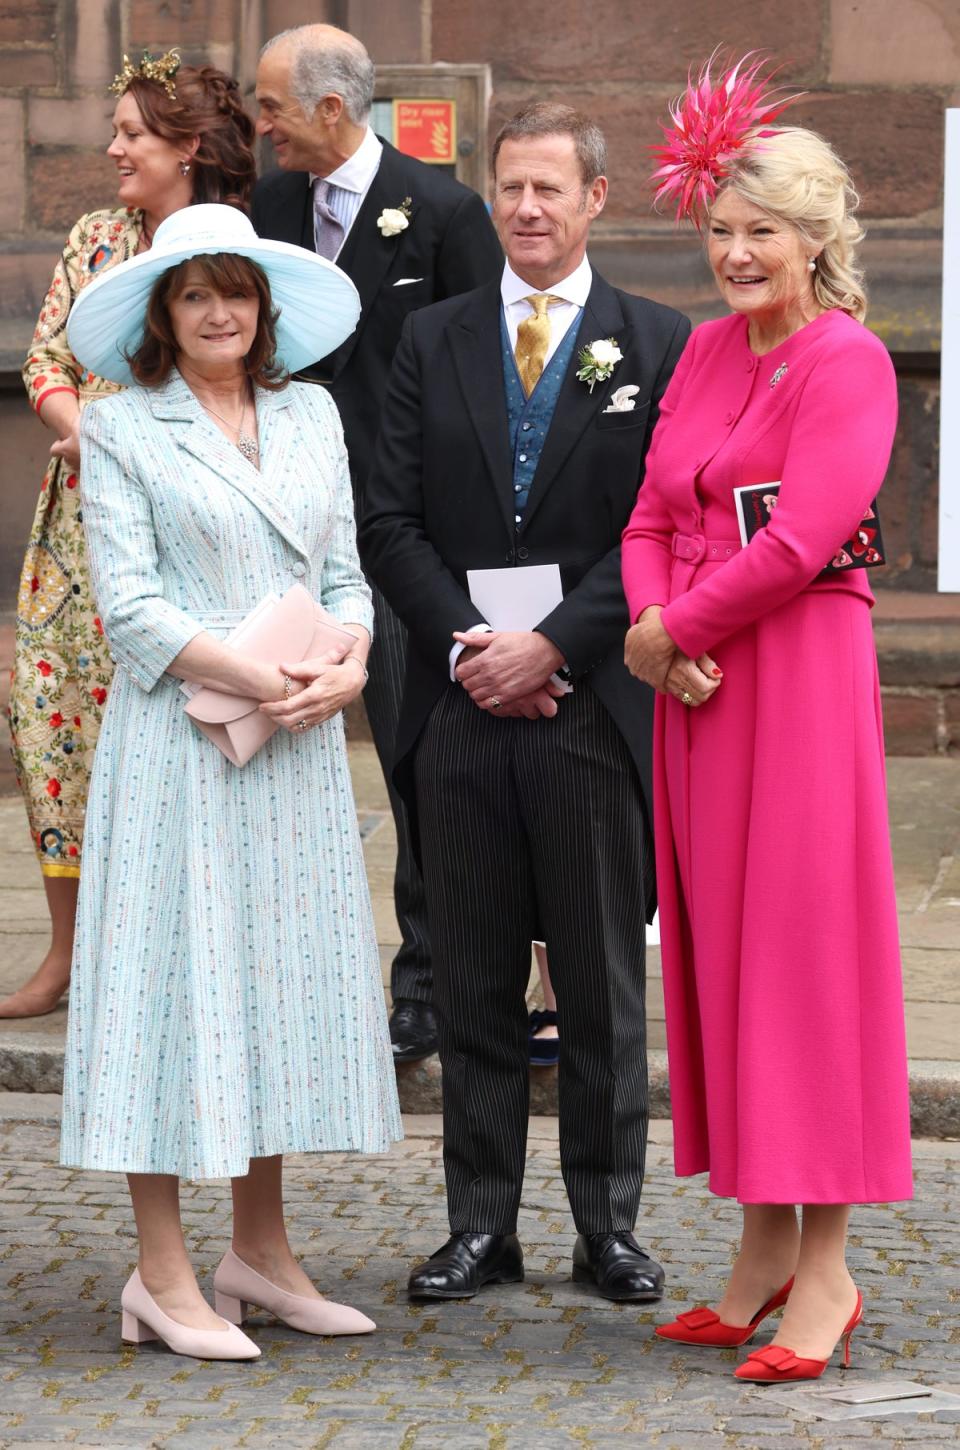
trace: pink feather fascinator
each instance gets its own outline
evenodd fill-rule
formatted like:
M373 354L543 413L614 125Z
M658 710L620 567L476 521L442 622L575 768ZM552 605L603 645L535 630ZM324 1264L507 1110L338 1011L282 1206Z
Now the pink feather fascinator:
M717 62L717 51L703 65L697 78L690 74L686 91L670 108L670 124L661 123L665 141L653 149L660 164L650 179L657 184L653 205L675 201L677 221L689 216L700 228L703 214L717 195L719 185L736 159L751 150L759 139L775 133L765 128L803 93L785 94L769 85L773 73L763 74L767 58L751 51L714 81L710 68Z

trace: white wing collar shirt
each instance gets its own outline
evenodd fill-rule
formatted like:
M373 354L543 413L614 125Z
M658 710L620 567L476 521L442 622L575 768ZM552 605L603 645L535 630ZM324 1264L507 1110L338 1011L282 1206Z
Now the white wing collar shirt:
M585 254L578 267L564 279L545 290L551 297L563 299L549 306L547 314L550 324L550 337L544 361L546 367L572 324L578 321L589 295L592 283L592 269ZM540 290L518 276L510 266L509 262L505 262L501 282L501 298L511 349L515 354L519 324L536 310L527 299ZM456 666L464 645L455 642L449 657L449 671L451 680L456 681ZM489 632L490 625L474 625L468 633ZM556 676L551 676L558 685L567 683Z
M356 151L338 168L324 178L310 172L310 180L314 201L314 226L318 252L322 253L318 231L321 224L318 202L325 203L341 226L343 235L337 255L342 246L379 168L383 149L382 144L371 128L367 127L364 137Z

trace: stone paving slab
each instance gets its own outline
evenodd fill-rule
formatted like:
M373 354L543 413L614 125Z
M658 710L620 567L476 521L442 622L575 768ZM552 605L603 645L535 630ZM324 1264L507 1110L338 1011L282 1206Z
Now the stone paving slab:
M287 1187L292 1239L323 1290L371 1312L379 1332L355 1339L310 1339L260 1315L250 1327L264 1354L254 1365L198 1363L154 1346L120 1345L118 1295L137 1250L122 1178L58 1167L56 1130L19 1123L0 1124L0 1445L212 1449L282 1445L297 1450L529 1450L543 1446L657 1446L661 1450L764 1450L785 1445L823 1450L867 1440L889 1445L938 1445L960 1437L957 1413L870 1419L838 1426L793 1409L789 1396L737 1384L731 1374L742 1352L685 1350L654 1340L651 1326L687 1303L715 1300L736 1242L736 1206L709 1196L701 1179L676 1181L671 1173L669 1124L654 1123L638 1236L669 1270L666 1302L654 1308L609 1304L568 1278L573 1232L558 1168L555 1119L534 1119L520 1230L527 1257L526 1283L486 1290L472 1302L411 1305L404 1294L407 1268L446 1237L438 1120L426 1116L406 1120L413 1134L383 1157L305 1156L288 1160ZM949 1388L960 1384L960 1145L916 1143L917 1197L912 1203L856 1208L850 1261L866 1302L865 1329L853 1339L854 1367L830 1371L837 1383L896 1376ZM228 1184L184 1184L184 1216L191 1253L206 1288L229 1236Z

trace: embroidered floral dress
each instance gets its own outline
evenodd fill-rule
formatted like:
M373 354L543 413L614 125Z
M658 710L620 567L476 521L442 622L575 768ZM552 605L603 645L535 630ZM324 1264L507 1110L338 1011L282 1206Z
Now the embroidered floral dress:
M43 480L21 574L9 716L14 761L42 871L49 876L79 876L84 817L91 766L113 668L91 590L82 525L77 473L58 459L51 459ZM142 212L119 209L94 211L82 217L72 229L48 290L22 375L31 403L38 411L45 400L60 390L78 397L81 408L92 398L118 391L117 386L82 370L67 346L66 325L72 303L80 289L100 271L134 255L140 240Z

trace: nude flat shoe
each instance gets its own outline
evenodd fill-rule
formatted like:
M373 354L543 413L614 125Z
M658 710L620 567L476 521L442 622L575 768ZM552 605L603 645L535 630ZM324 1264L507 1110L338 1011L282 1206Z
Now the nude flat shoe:
M216 1271L214 1281L216 1312L232 1324L242 1325L250 1303L265 1309L290 1327L305 1333L328 1336L366 1334L376 1330L376 1324L357 1309L325 1299L315 1299L290 1293L278 1287L251 1268L230 1249L226 1253Z
M139 1270L135 1269L121 1293L122 1339L128 1343L138 1344L159 1339L175 1353L204 1360L247 1360L260 1357L260 1348L232 1323L224 1322L222 1330L197 1330L181 1324L165 1314L143 1285Z

